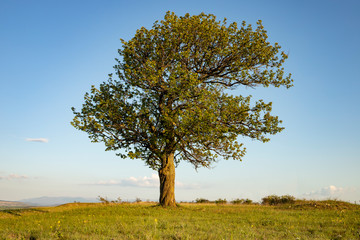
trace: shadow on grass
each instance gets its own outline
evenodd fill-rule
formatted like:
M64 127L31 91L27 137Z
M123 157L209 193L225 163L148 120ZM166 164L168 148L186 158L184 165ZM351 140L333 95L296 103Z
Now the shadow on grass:
M21 216L22 213L31 212L37 212L44 213L48 211L32 208L22 208L20 209L6 209L0 210L0 212L6 213L16 216Z
M176 204L176 206L163 206L158 203L153 203L153 205L147 206L147 208L151 208L164 209L177 209L181 207L179 204Z

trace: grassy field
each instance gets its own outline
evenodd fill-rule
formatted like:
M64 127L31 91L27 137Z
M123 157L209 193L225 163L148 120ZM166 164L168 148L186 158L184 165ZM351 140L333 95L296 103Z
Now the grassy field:
M153 203L89 204L74 203L55 207L27 209L16 210L10 209L0 211L0 239L360 239L360 206L351 204L333 201L319 202L304 202L298 201L294 204L277 206L216 204L181 204L176 208L162 208Z

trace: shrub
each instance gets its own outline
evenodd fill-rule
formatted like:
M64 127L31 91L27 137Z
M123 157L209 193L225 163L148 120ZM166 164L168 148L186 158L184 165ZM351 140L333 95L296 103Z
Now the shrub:
M137 203L139 203L143 201L141 199L137 197L135 201Z
M227 202L227 200L226 199L222 199L220 198L214 201L216 202L214 203L219 204L226 204Z
M111 201L107 199L109 198L105 197L98 196L98 200L102 203L104 204L117 203L121 203L122 201L120 197L119 197L115 200L111 200Z
M281 196L281 204L294 204L295 202L295 197L294 197L290 195L285 195Z
M248 199L238 199L240 198L236 199L230 202L233 204L252 204L253 202L252 200L247 198Z
M269 195L271 196L267 196L263 198L262 199L262 204L265 205L275 205L279 203L280 201L280 197L276 195Z
M294 204L295 202L295 197L294 197L290 195L276 196L278 195L272 195L262 198L262 204L265 205L270 205L287 204Z
M232 200L231 203L234 204L243 204L244 200L245 199L240 199L239 198Z
M122 200L119 196L116 200L112 200L111 203L121 203L122 201Z
M211 202L207 199L202 198L198 198L194 201L197 203L208 203Z
M102 203L104 204L108 204L111 202L106 198L108 197L103 198L105 197L98 196L98 200Z
M243 204L251 204L254 202L252 200L247 198L247 200L246 198Z

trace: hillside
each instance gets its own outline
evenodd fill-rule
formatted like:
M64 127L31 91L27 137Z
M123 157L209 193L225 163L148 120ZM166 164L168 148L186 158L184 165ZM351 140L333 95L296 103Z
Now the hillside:
M337 206L332 207L333 203L329 203L320 209L317 204L299 203L296 209L278 206L218 204L209 203L203 204L181 204L176 208L162 208L153 203L141 203L120 203L116 204L88 203L75 203L54 207L0 211L0 239L120 239L359 239L360 223L359 215L360 209L358 205L340 203L341 207ZM299 205L309 204L304 207Z

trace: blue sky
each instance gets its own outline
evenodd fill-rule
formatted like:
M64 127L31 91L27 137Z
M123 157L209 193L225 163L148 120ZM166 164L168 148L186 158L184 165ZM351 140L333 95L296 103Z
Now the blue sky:
M273 102L273 110L284 122L285 130L272 138L268 144L241 138L247 148L247 154L242 161L219 161L210 169L200 169L196 172L190 164L182 163L176 170L176 200L193 200L200 197L211 199L224 198L228 199L247 198L258 200L269 194L290 194L300 198L336 198L349 201L360 201L360 115L359 110L360 28L360 2L355 0L293 1L87 1L33 1L1 0L0 5L0 139L0 200L13 200L45 196L66 196L94 198L99 195L111 198L133 199L137 197L144 199L157 199L159 193L156 173L144 165L141 160L119 159L114 152L104 152L104 145L91 143L86 134L77 130L69 124L73 117L71 107L81 108L85 91L105 80L115 64L114 60L121 45L119 38L130 39L139 27L150 28L154 21L162 19L168 9L178 15L206 13L212 13L220 19L255 24L258 19L262 20L271 42L278 42L290 56L285 65L286 72L294 74L294 87L290 89L259 88L254 90L239 88L236 93L245 95L252 94L255 98Z

